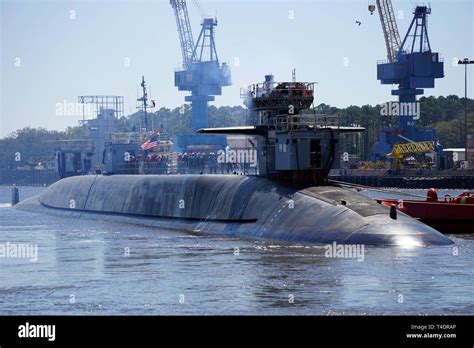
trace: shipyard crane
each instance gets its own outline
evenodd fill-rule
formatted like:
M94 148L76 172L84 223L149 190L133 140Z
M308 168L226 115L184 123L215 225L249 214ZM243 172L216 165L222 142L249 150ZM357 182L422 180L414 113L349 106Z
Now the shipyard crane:
M189 66L192 59L194 48L194 41L188 13L187 9L186 0L171 0L170 3L174 10L178 31L182 54L183 60L183 68L185 69Z
M376 3L379 11L379 15L385 40L387 52L387 58L391 63L395 58L396 53L398 52L401 44L400 37L392 5L391 0L377 0Z
M214 96L222 94L222 87L231 85L231 75L229 66L225 63L220 64L217 53L215 42L215 29L218 21L214 18L203 18L201 25L202 27L197 41L194 43L188 12L187 5L185 0L170 0L170 3L174 10L181 47L183 62L182 68L175 72L175 86L181 91L187 91L191 92L191 96L186 96L184 100L192 103L192 128L195 133L198 129L208 127L208 102L216 100ZM209 141L212 141L209 136L201 135L194 135L194 137L181 137L181 147L185 147L185 143L191 141L198 141L198 137L205 138ZM203 10L198 6L198 10L203 14Z
M416 127L416 121L419 117L417 103L417 95L422 95L424 92L423 88L433 88L435 84L435 79L444 77L444 65L438 53L432 52L427 29L427 17L431 12L431 8L427 6L416 6L413 19L403 40L400 39L391 0L377 0L376 2L385 39L388 60L377 62L377 78L383 84L394 84L399 86L391 94L398 96L399 110L407 110L408 112L396 114L398 120L397 126L384 128L379 134L378 142L373 150L373 160L379 160L405 137L417 142L422 141L428 141L437 142L436 129L421 130ZM374 9L374 5L370 5L369 10Z

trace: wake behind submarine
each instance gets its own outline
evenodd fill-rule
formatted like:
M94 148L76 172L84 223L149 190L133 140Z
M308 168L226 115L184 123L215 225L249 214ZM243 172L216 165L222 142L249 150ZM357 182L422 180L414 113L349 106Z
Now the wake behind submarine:
M314 84L303 82L274 82L272 75L266 75L264 83L252 85L248 89L245 102L250 111L250 126L200 129L199 133L214 134L245 134L253 137L259 175L251 176L202 174L198 175L90 175L65 178L52 185L38 196L32 197L17 205L18 209L71 216L130 222L186 231L261 239L301 244L361 244L383 246L420 246L453 244L451 240L432 228L400 212L390 213L390 209L350 189L328 184L327 178L335 157L339 134L350 132L361 132L364 128L321 125L309 109L314 99Z

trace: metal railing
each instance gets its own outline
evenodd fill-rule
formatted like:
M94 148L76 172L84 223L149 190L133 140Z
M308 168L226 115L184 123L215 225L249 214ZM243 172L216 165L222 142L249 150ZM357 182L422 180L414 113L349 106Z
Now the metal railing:
M308 98L313 97L314 89L314 82L267 82L269 83L264 82L264 83L253 84L248 87L247 94L248 95L254 98L269 97L275 96L292 97L303 97Z
M308 114L302 113L304 114L292 115L277 115L273 120L273 125L277 131L307 130L309 126L310 127L318 127L339 126L340 119L339 115L328 115Z
M168 162L150 162L144 161L142 162L138 161L134 162L115 165L113 169L113 174L129 175L136 174L171 174L170 167Z
M387 59L381 60L377 60L377 65L381 65L385 64L396 63L400 61L400 60L396 58L392 61L391 61ZM432 62L444 62L444 58L439 55L439 52L438 54L432 53Z
M51 184L59 180L60 178L56 170L54 169L49 169L39 170L33 169L29 170L13 169L0 169L0 186L5 185L30 186L46 186Z

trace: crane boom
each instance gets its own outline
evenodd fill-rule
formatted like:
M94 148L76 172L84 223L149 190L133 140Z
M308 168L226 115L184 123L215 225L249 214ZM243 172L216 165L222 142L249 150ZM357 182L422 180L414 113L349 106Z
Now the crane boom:
M385 39L388 60L391 62L395 60L397 52L399 51L401 44L400 36L397 25L392 5L391 0L378 0L376 1L379 12L379 15Z
M187 68L192 61L193 57L194 45L194 41L190 24L188 12L186 2L185 0L170 0L170 3L174 10L179 36L180 41L183 60L183 68Z
M200 14L202 18L209 17L206 14L206 12L202 6L198 1L199 0L193 0L193 3L195 7L198 11Z
M396 158L401 158L407 154L421 154L430 152L434 152L435 150L433 142L427 141L417 142L397 144L394 146L391 153L386 156Z

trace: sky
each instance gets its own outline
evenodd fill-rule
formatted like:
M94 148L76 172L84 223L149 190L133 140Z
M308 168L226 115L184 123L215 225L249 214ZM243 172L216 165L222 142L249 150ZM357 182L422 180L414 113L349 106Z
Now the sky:
M168 0L89 1L0 0L0 138L26 126L60 130L77 125L82 116L80 111L61 112L60 106L76 103L78 95L119 95L124 97L126 114L136 111L137 88L143 74L151 87L151 95L158 107L174 108L183 104L187 92L179 92L174 85L174 70L183 62L173 10ZM379 14L369 15L368 6L376 1L360 0L253 1L247 0L217 1L200 0L200 3L208 15L217 17L216 45L220 61L231 65L233 86L223 88L223 96L217 96L214 105L242 105L239 89L263 80L265 74L272 73L277 81L291 81L291 70L296 69L297 80L317 82L314 104L324 103L339 107L353 105L376 104L395 99L390 95L391 85L381 85L376 78L376 62L387 57ZM464 95L464 68L452 63L465 56L474 59L474 0L430 0L432 12L429 18L429 33L432 50L440 53L445 62L445 78L437 80L435 89L425 89L425 95ZM400 36L404 36L410 23L414 6L425 2L412 0L393 0ZM194 37L199 35L201 17L192 1L187 1ZM470 69L469 97L474 98L474 65Z

